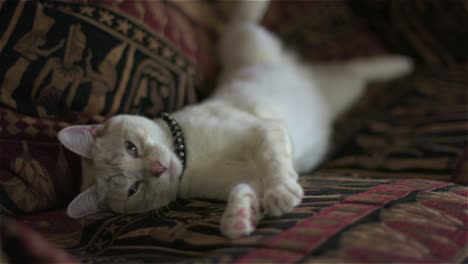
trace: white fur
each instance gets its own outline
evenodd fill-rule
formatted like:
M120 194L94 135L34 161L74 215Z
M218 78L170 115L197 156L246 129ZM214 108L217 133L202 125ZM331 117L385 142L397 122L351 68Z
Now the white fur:
M240 1L240 12L236 13L226 29L219 46L220 56L223 68L218 89L210 99L198 105L187 107L172 114L183 130L186 143L187 166L182 177L182 165L173 152L172 140L167 125L161 120L152 121L143 117L123 115L114 117L104 123L99 133L81 135L79 131L89 131L81 127L64 129L60 138L65 145L77 153L91 153L87 170L96 180L92 194L79 196L72 204L70 215L77 217L105 208L121 213L142 212L164 206L179 196L184 198L201 197L227 200L231 193L221 224L222 233L232 239L252 232L258 219L264 214L278 216L290 211L300 203L303 193L301 186L297 183L298 173L309 171L317 166L326 154L333 120L359 96L368 81L387 80L401 76L411 70L411 63L407 58L396 56L374 58L324 65L307 65L283 50L281 43L277 38L257 23L265 11L268 1ZM134 143L142 154L136 158L126 153L125 142L129 140ZM151 174L151 166L157 161L169 169L157 178ZM136 181L142 181L141 186L133 196L127 196L129 188ZM88 142L92 145L81 146L75 142ZM94 198L94 204L88 202Z

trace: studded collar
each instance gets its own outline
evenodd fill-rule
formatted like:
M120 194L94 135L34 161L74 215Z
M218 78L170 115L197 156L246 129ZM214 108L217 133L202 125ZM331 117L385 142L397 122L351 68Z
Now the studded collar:
M183 168L182 173L182 175L185 170L186 164L186 158L185 145L183 133L180 126L175 119L165 112L160 112L154 117L156 118L160 118L165 121L169 128L170 129L173 140L174 151L177 156L182 164Z

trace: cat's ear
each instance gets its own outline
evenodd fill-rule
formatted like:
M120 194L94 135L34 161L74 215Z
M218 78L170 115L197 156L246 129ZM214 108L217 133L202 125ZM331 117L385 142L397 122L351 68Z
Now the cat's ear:
M81 193L68 205L67 212L68 216L74 218L79 218L87 215L92 214L99 212L98 207L99 202L97 192L97 188L95 184Z
M91 159L91 150L95 143L95 138L101 134L103 129L103 125L81 125L79 126L74 126L68 127L63 129L59 132L58 137L61 143L67 148L77 154L83 157Z

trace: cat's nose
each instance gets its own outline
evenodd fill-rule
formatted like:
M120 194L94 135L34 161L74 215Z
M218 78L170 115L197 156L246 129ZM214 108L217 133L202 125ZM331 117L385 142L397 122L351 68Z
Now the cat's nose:
M152 166L151 169L152 174L156 177L158 177L163 173L166 171L166 167L163 166L159 161L155 161Z

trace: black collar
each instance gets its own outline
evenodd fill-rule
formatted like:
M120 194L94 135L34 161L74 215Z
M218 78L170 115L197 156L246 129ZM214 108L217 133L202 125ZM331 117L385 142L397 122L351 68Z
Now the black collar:
M186 157L185 146L184 137L181 129L180 126L175 119L165 112L161 112L156 115L156 118L160 118L165 121L169 128L173 139L174 151L177 156L182 164L183 168L182 173L182 175L184 171L186 166Z

